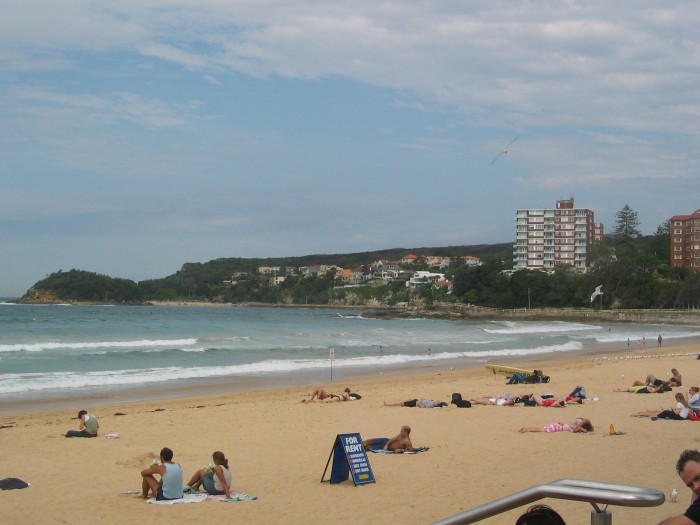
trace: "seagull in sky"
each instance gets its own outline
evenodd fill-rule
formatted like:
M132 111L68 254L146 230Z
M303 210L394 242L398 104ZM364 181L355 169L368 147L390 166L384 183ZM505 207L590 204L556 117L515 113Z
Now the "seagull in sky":
M491 162L490 165L493 165L498 158L502 155L507 155L508 153L508 148L520 137L517 137L511 141Z

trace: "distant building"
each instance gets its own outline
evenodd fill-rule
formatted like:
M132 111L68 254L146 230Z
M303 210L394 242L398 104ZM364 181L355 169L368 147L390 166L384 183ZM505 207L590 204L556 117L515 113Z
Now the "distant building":
M670 264L673 267L686 267L694 271L700 271L700 208L689 215L679 215L673 216L670 220L670 235L671 241Z
M574 208L574 199L557 200L555 209L522 209L516 211L516 241L514 247L513 266L514 270L531 269L553 270L557 265L569 265L580 270L585 270L588 250L592 243L603 239L603 225L594 221L594 212L588 209Z

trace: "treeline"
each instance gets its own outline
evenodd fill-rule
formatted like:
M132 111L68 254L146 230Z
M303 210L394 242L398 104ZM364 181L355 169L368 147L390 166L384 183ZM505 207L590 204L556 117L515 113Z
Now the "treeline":
M512 272L512 245L480 246L484 265L469 268L458 261L445 271L447 278L453 281L453 293L427 286L416 289L408 289L403 282L346 287L332 272L316 277L307 277L297 274L287 276L283 282L273 285L268 277L256 274L259 266L301 266L319 263L319 256L272 259L225 258L203 263L187 263L176 273L165 278L136 282L79 270L59 271L36 283L31 291L49 291L57 300L120 303L142 303L150 301L204 301L230 303L305 304L366 306L407 304L428 306L436 302L466 303L497 308L575 307L590 306L609 308L700 308L700 274L683 268L670 268L669 263L669 234L662 230L651 236L611 236L590 248L588 256L589 272L581 273L568 266L558 266L553 273L531 270ZM368 252L363 254L324 256L323 263L347 267L365 265L382 257L387 252ZM599 284L604 294L591 305L590 296ZM420 250L398 250L390 256L397 259L410 251L420 255ZM223 284L235 274L239 275L234 286ZM452 251L441 249L440 255L457 255ZM409 265L410 270L428 269L419 265ZM469 254L477 253L473 248L461 247ZM435 254L438 249L430 249L428 253ZM25 296L30 301L32 293Z

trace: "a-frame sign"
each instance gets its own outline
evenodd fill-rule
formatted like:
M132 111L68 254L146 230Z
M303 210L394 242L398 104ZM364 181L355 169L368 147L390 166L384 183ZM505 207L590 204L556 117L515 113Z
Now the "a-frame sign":
M321 482L328 481L332 484L340 483L347 480L351 473L355 487L360 484L372 483L376 482L365 450L362 444L362 440L359 433L351 434L339 434L337 435L322 477ZM332 468L329 481L324 479L331 460L333 461Z

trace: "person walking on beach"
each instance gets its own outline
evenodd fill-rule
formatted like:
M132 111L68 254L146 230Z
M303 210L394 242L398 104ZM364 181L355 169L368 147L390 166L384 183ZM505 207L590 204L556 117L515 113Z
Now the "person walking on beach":
M657 339L658 343L658 347L661 347L662 345L662 339L663 339L661 334L659 334Z
M88 438L97 437L99 427L99 423L97 419L94 415L90 415L86 410L80 410L78 414L78 418L80 422L78 431L74 430L69 430L64 436L68 438L73 437L84 437Z
M692 491L690 500L691 504L682 515L668 518L659 523L658 525L700 525L700 452L697 450L686 450L681 453L676 465L676 470L682 481Z
M164 447L160 452L160 463L149 468L141 471L142 481L142 498L147 499L150 493L158 500L174 500L183 498L183 473L180 465L172 461L174 453L171 449ZM155 475L160 475L160 480L156 479Z

